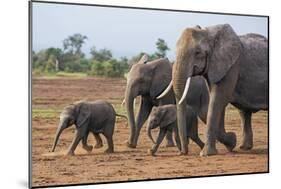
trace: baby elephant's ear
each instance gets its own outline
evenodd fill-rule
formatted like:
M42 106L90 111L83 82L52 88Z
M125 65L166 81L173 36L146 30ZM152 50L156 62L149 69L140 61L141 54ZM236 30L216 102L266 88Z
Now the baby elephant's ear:
M167 108L163 108L161 109L160 120L160 128L162 128L166 127L172 123L176 121L176 113L175 111L171 111L171 110Z
M91 114L90 109L90 108L89 104L82 103L78 103L80 104L77 104L78 114L77 112L77 117L76 126L78 127L87 126L90 119L89 119Z

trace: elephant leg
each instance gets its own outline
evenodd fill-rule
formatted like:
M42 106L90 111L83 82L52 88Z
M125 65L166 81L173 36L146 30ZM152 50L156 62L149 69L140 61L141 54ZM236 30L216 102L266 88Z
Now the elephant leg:
M231 144L226 147L232 146L230 145L236 146L236 137L234 133L227 133L223 135L220 133L225 133L224 128L224 124L219 123L224 119L224 114L225 108L230 101L231 101L236 84L238 78L239 64L234 64L222 80L215 84L211 84L210 89L210 98L208 107L207 120L207 130L206 135L207 139L204 147L200 154L202 156L213 155L217 154L216 145L217 134L220 138L222 136L223 140L221 141L226 142Z
M155 155L155 154L164 138L167 132L167 129L160 129L156 142L151 149L149 149L148 153L151 155Z
M165 138L166 140L166 145L164 146L169 147L174 147L175 145L173 141L172 132L173 131L168 130ZM175 126L176 128L176 123L173 123Z
M102 140L99 134L100 133L93 133L96 143L94 147L94 148L98 149L96 148L101 148L103 145Z
M89 132L87 133L86 134L82 139L82 146L87 152L91 152L93 148L93 146L92 145L88 145L87 142Z
M245 111L241 110L239 111L242 123L242 125L243 137L242 142L239 149L248 150L252 149L253 145L253 134L252 130L251 119L252 113L248 111Z
M187 119L187 131L188 129L187 133L190 137L201 149L202 150L204 146L204 144L200 138L199 139L198 130L198 120L196 116L196 115L192 116L188 116Z
M209 110L207 116L207 126L206 139L207 139L204 147L200 154L202 156L214 155L217 154L216 144L217 134L219 131L219 126L223 111L224 111L226 104L224 101L224 97L222 92L216 85L212 87L214 91L211 92L209 106Z
M109 136L105 135L108 145L108 147L105 151L105 153L113 153L114 151L114 146L112 136Z
M114 129L112 129L112 127L114 128L114 120L113 122L109 122L105 128L108 128L104 130L103 134L105 137L107 141L108 148L105 151L105 153L113 153L114 151L114 146L112 137L113 135Z
M223 143L230 152L235 148L236 144L236 137L235 133L231 132L226 132L225 129L225 125L224 121L225 117L225 110L223 110L221 117L220 123L219 126L219 130L217 138L219 142Z
M132 146L136 147L137 145L138 140L140 132L141 129L146 120L147 120L152 108L152 105L149 99L145 97L142 97L141 99L141 103L139 109L136 122L136 130L134 140L134 142Z
M86 132L86 128L80 128L75 131L75 135L73 140L67 152L67 155L74 155L74 152L81 139L85 136Z

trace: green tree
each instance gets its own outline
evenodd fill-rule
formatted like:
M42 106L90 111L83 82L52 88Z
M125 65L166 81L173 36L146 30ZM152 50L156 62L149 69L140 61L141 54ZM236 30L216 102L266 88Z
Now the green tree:
M67 38L63 40L63 44L64 50L72 54L76 54L81 56L85 56L84 55L81 51L82 46L85 42L87 38L88 37L79 33L77 33L72 35L67 37Z
M32 57L33 58L32 65L33 69L35 69L40 72L52 72L56 71L56 63L57 61L60 63L63 55L62 50L58 48L56 48L50 47L52 48L44 49L42 50L37 53L33 52Z
M170 50L166 42L164 42L166 41L160 38L159 37L156 43L156 45L157 51L155 53L156 57L161 58L165 57L166 56L166 52L169 50Z
M92 47L90 51L91 56L92 54L92 59L100 62L104 62L109 60L112 59L112 54L110 50L104 48L104 49L97 50L95 47Z

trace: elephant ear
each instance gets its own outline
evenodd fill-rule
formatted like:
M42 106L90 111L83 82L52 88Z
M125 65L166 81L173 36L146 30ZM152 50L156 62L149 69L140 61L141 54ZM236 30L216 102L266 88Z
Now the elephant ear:
M167 126L176 121L176 109L165 108L161 108L160 111L160 128L163 128Z
M138 64L146 64L148 60L148 55L147 54L143 54L143 55L138 62Z
M209 59L208 77L211 83L216 83L220 81L226 74L231 67L236 63L240 55L241 51L241 42L239 38L232 28L229 24L223 24L225 25L220 25L207 28L208 33L210 36L212 40L213 44L213 48L210 56Z
M76 125L78 128L84 126L82 125L87 125L90 119L91 111L90 113L90 108L89 104L87 104L82 102L78 104L77 105L78 111L77 116Z
M164 91L171 81L172 77L172 67L168 59L166 58L161 58L163 59L159 59L150 63L152 66L153 71L152 76L150 91L150 96L153 98L155 98Z

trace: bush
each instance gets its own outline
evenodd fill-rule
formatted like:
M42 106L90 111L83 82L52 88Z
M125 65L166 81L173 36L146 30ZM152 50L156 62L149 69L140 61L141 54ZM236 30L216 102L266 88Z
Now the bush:
M93 61L92 65L91 70L89 73L89 75L97 76L116 77L121 77L126 73L128 69L128 65L126 61L119 61L115 59L111 59L111 60L105 62Z

